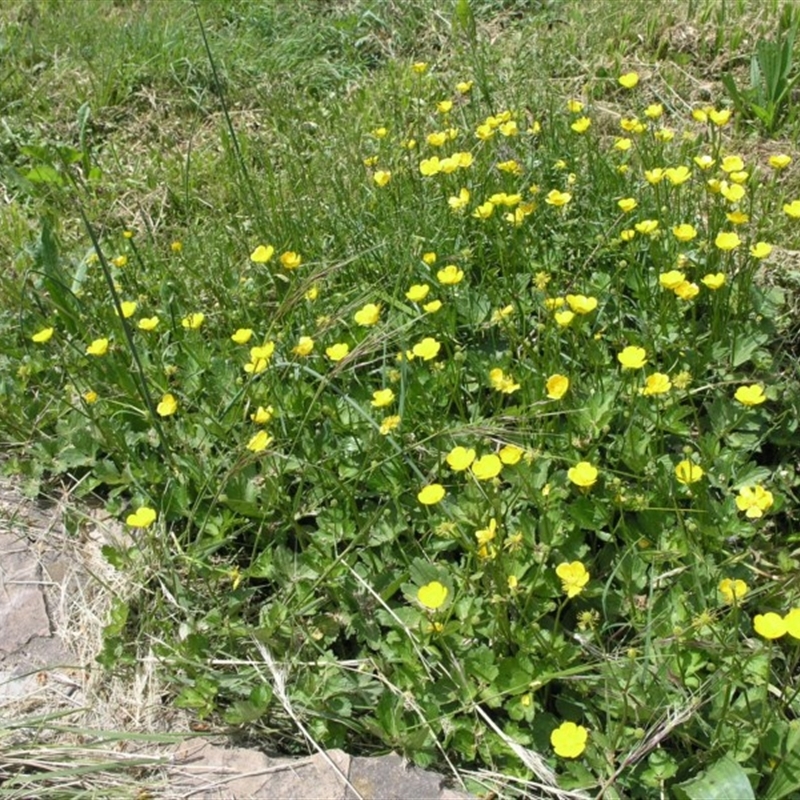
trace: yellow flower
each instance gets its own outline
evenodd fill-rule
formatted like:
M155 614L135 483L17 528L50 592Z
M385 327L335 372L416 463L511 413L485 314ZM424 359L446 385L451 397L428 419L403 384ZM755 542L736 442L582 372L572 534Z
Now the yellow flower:
M627 346L616 356L619 362L625 369L638 369L643 367L647 362L646 352L645 349L637 346Z
M499 323L506 319L514 313L514 306L510 304L492 311L491 322L495 324Z
M423 75L428 69L428 63L420 61L421 62L414 62L411 66L411 70L416 74Z
M475 532L475 536L479 545L484 546L488 544L496 538L497 523L495 518L491 518L487 528L478 530Z
M313 284L304 294L304 298L309 301L312 302L316 300L319 294L319 287L317 284Z
M660 118L663 114L663 104L651 104L647 106L643 114L650 119L656 119Z
M422 307L425 312L429 314L435 313L442 308L442 301L437 299L424 304Z
M436 103L437 111L443 114L447 114L452 110L453 106L453 100L443 100Z
M575 132L581 134L587 131L591 124L590 118L584 116L579 118L569 126Z
M377 155L374 155L363 158L363 163L365 167L369 168L373 167L377 165L379 159Z
M471 195L467 188L463 187L457 196L450 196L448 199L448 204L453 212L459 212L465 209L469 203Z
M770 255L772 251L772 245L762 241L759 241L750 247L750 254L757 259L763 259Z
M716 161L712 156L705 154L699 156L695 156L693 159L694 163L702 170L707 170L713 167Z
M434 505L440 502L444 497L446 492L443 486L437 483L433 483L425 486L418 492L417 497L418 501L424 505Z
M723 578L718 585L718 590L723 597L724 602L731 605L737 604L737 601L744 597L748 591L748 587L744 580L739 579Z
M313 338L306 336L301 336L298 340L297 345L292 350L293 354L303 357L310 355L314 348L315 344Z
M550 734L550 741L555 753L560 757L569 758L576 758L581 755L585 749L588 738L588 731L582 726L577 725L572 722L564 722Z
M455 160L459 168L468 168L472 165L474 158L471 152L465 151L460 151L452 154L451 158Z
M124 254L119 256L112 259L112 264L117 267L121 268L127 265L129 259Z
M659 283L663 288L674 291L678 286L686 281L686 277L684 273L678 270L673 270L659 275Z
M800 639L800 608L792 608L784 617L784 624L785 622L787 632L795 639Z
M772 493L759 484L751 487L743 487L736 498L736 503L738 510L745 511L747 518L756 519L762 517L765 511L769 509L773 504L774 500Z
M691 300L699 294L699 287L695 283L687 281L683 281L673 289L676 296L685 301Z
M521 460L524 453L523 449L511 444L507 444L502 447L498 453L499 458L504 465L515 465Z
M728 221L735 225L739 225L746 224L749 220L749 215L743 212L736 210L738 211L730 212L726 213L726 217Z
M458 92L462 94L466 94L470 92L473 86L473 81L468 81L458 82L455 87Z
M544 305L546 309L550 310L554 310L562 308L566 304L564 298L558 297L552 298L546 298L544 301Z
M513 378L509 375L505 375L501 368L493 368L489 373L489 379L493 389L502 393L510 394L520 389L520 384L515 383Z
M673 378L673 385L678 389L684 389L690 385L692 380L691 373L687 371L681 371Z
M702 479L704 472L700 466L685 458L677 464L675 468L675 474L678 481L684 485L688 485L696 482Z
M373 180L376 185L381 188L386 186L390 182L392 175L391 171L385 170L377 170L373 175Z
M618 137L615 141L613 147L618 151L625 152L631 149L632 145L632 140L627 137Z
M736 391L734 397L738 402L746 406L754 406L762 404L767 400L762 386L758 384L740 386Z
M136 301L122 301L120 304L120 308L122 313L122 317L127 319L131 317L136 311L138 305Z
M727 184L727 181L722 181L720 185L720 193L731 203L736 203L742 200L746 194L746 190L743 186L736 184Z
M401 419L400 415L391 415L386 417L385 417L380 426L379 431L381 435L388 435L391 431L395 429L400 425Z
M582 592L589 580L590 576L583 563L579 561L563 562L556 567L556 574L562 582L562 589L566 593L568 598L573 598Z
M518 126L516 121L512 120L508 120L500 125L498 129L502 135L508 137L512 137L518 135Z
M643 396L650 396L668 393L672 385L668 375L657 372L650 375L646 378L645 385L640 391Z
M659 224L657 220L647 219L635 224L634 227L636 231L644 235L655 233L659 228Z
M159 320L158 316L154 316L149 318L143 318L138 321L138 328L144 331L151 331L155 329L159 324Z
M379 320L381 309L380 304L368 303L356 312L354 316L354 321L359 325L367 327L375 325Z
M159 415L163 417L170 416L174 414L177 411L178 405L177 399L171 393L163 394L162 400L158 404L156 410Z
M437 280L444 285L454 285L460 283L463 279L464 275L463 270L459 269L456 265L448 265L437 272Z
M249 342L253 335L253 330L248 328L239 328L230 337L233 342L237 344L245 344Z
M274 414L274 410L272 406L262 407L264 406L258 406L256 411L250 415L250 419L257 425L262 425L268 423L272 418Z
M445 603L448 593L448 588L438 581L433 581L417 589L417 601L426 608L433 611L438 610Z
M676 168L667 168L665 171L665 176L673 186L677 186L683 184L691 178L691 171L685 166L680 166Z
M425 252L421 257L421 259L426 265L431 266L436 263L437 257L437 253L430 251L432 252Z
M718 110L713 110L709 111L708 116L712 123L719 127L726 125L729 121L731 116L731 110L729 109Z
M709 273L702 278L701 281L707 288L713 291L722 287L726 283L726 278L724 274L720 272L713 274Z
M293 270L299 267L302 262L302 257L297 253L293 251L286 251L280 257L280 262L285 269Z
M345 358L349 352L349 345L346 343L337 343L326 348L326 355L331 361L338 362Z
M106 338L97 338L86 348L86 354L98 357L105 355L107 353L109 346L109 340Z
M730 179L736 184L745 184L749 177L749 173L746 171L737 171L729 174ZM744 195L744 190L743 190L737 199L741 199Z
M499 457L494 454L486 454L472 463L471 470L475 478L484 481L493 479L500 474L503 465Z
M697 230L690 224L685 223L674 227L673 226L672 232L676 239L681 242L689 242L697 236Z
M567 102L567 106L568 110L572 113L579 113L584 109L584 104L580 101L576 99L569 99Z
M568 390L570 382L568 377L557 373L550 376L546 382L547 398L554 400L561 400Z
M509 160L497 163L496 167L499 171L511 174L518 175L522 174L522 167L515 159L511 159Z
M552 189L545 198L545 203L558 207L564 206L570 202L572 198L572 194L568 192L562 192L556 189Z
M654 168L649 170L645 170L645 179L652 185L657 185L664 179L665 175L664 169L660 168Z
M126 239L132 239L134 236L134 231L130 230L124 230L122 236Z
M728 155L723 158L720 166L722 170L728 173L733 172L742 171L745 165L741 157L737 155Z
M576 313L576 314L585 315L590 313L596 309L598 302L595 297L589 297L582 295L574 295L568 294L566 297L566 301L572 311Z
M413 284L405 294L407 299L413 302L420 302L425 299L430 290L430 286L427 284Z
M486 201L478 206L472 213L472 216L479 219L487 219L491 217L495 209L495 205L490 201ZM800 201L797 202L800 206Z
M98 399L98 394L92 390L87 390L82 396L85 402L90 405L96 403Z
M786 621L779 614L772 612L768 612L764 614L755 615L753 622L753 626L756 633L769 640L778 639L785 635L787 631Z
M436 156L426 159L424 159L420 162L419 167L420 173L424 176L428 177L433 176L441 172L441 160Z
M273 437L268 434L265 430L261 430L252 437L246 446L249 451L256 452L260 452L267 449L273 440Z
M800 218L800 200L794 200L789 203L783 205L783 211L791 218L795 219Z
M636 231L632 229L625 229L620 232L620 239L624 242L630 241L635 237Z
M597 468L590 463L585 461L581 461L574 466L569 468L567 474L569 480L578 487L585 488L591 488L596 483L599 472Z
M634 88L639 82L639 77L638 73L631 71L620 76L618 79L619 84L625 88L630 89Z
M272 246L259 245L250 255L250 260L255 263L266 263L271 260L274 254L274 247Z
M461 446L455 446L448 454L444 460L453 471L462 471L467 469L472 464L476 457L476 453L474 449Z
M200 328L204 322L205 316L202 312L192 312L182 319L181 323L184 328L192 330L196 330Z
M792 162L792 158L786 154L777 154L769 157L768 163L773 168L777 170L785 169Z
M620 122L620 126L625 132L641 134L646 130L646 125L635 118L623 118Z
M434 359L438 355L441 346L438 341L431 337L425 337L425 338L413 346L412 351L413 355L427 361Z
M35 343L47 343L52 337L54 333L54 327L47 327L39 331L31 336L31 340Z
M151 526L157 520L157 512L153 509L146 506L142 506L126 518L126 524L130 527L140 528L145 529Z
M495 131L492 127L485 123L477 126L475 132L476 137L484 141L491 139L494 135Z
M371 402L371 406L377 408L382 408L391 404L395 398L395 394L391 388L386 388L373 392L373 398Z
M573 320L575 316L575 313L569 310L565 310L554 313L554 318L557 324L561 327L565 327L569 325Z

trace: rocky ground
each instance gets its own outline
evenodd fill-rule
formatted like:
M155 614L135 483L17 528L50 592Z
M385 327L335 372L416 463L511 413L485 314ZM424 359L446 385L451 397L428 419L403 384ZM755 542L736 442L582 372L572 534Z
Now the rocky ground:
M446 787L443 776L410 767L395 754L374 758L352 757L341 751L315 752L304 758L273 758L259 750L232 747L225 736L193 735L189 716L163 704L156 659L143 657L134 677L124 681L105 674L94 662L113 595L129 592L126 576L114 571L101 555L102 545L118 543L126 533L100 513L76 506L67 495L52 503L31 502L11 482L0 483L0 786L16 797L48 797L71 788L83 796L149 798L269 798L273 800L424 800L457 800L470 795Z

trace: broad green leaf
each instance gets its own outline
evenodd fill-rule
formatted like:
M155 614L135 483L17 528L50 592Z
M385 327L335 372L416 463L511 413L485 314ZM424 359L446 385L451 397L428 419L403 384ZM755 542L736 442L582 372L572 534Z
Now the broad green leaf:
M757 800L744 769L730 756L726 755L700 775L674 787L674 795L677 800Z

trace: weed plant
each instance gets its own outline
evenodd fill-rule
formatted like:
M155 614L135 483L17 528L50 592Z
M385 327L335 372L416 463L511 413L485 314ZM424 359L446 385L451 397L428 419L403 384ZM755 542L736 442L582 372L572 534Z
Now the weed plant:
M25 449L9 448L7 467L30 477L69 475L131 528L135 546L106 552L113 564L149 575L149 595L115 606L100 661L110 668L129 664L131 636L151 636L175 685L176 704L293 747L294 718L322 746L400 751L419 764L499 772L549 793L575 789L606 797L703 796L704 781L720 781L738 797L788 798L800 791L796 684L800 634L796 516L797 354L779 346L792 332L786 288L769 276L777 255L797 241L800 197L786 188L794 157L787 149L740 149L731 135L736 116L720 104L673 105L657 98L636 70L622 68L584 92L542 94L525 103L523 88L500 89L467 2L458 2L453 16L452 65L392 57L381 68L382 94L357 91L287 125L285 116L264 134L241 130L228 112L216 171L233 190L181 236L135 227L115 230L94 217L105 176L87 143L45 143L21 152L25 180L51 209L80 205L87 234L79 244L61 247L57 221L46 219L5 280L2 430ZM211 45L208 84L223 103L226 88ZM175 192L175 219L195 203L187 179Z

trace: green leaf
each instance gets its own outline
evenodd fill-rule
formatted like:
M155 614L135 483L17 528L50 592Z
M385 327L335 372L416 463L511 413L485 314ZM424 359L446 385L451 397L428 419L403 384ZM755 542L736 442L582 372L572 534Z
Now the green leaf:
M756 800L753 790L744 769L727 754L702 774L674 787L673 791L676 800Z
M792 725L786 737L784 754L774 771L772 779L763 800L780 800L800 790L800 727Z
M49 183L59 185L63 183L63 179L59 172L53 167L46 165L40 165L30 170L25 177L30 181L34 183Z

